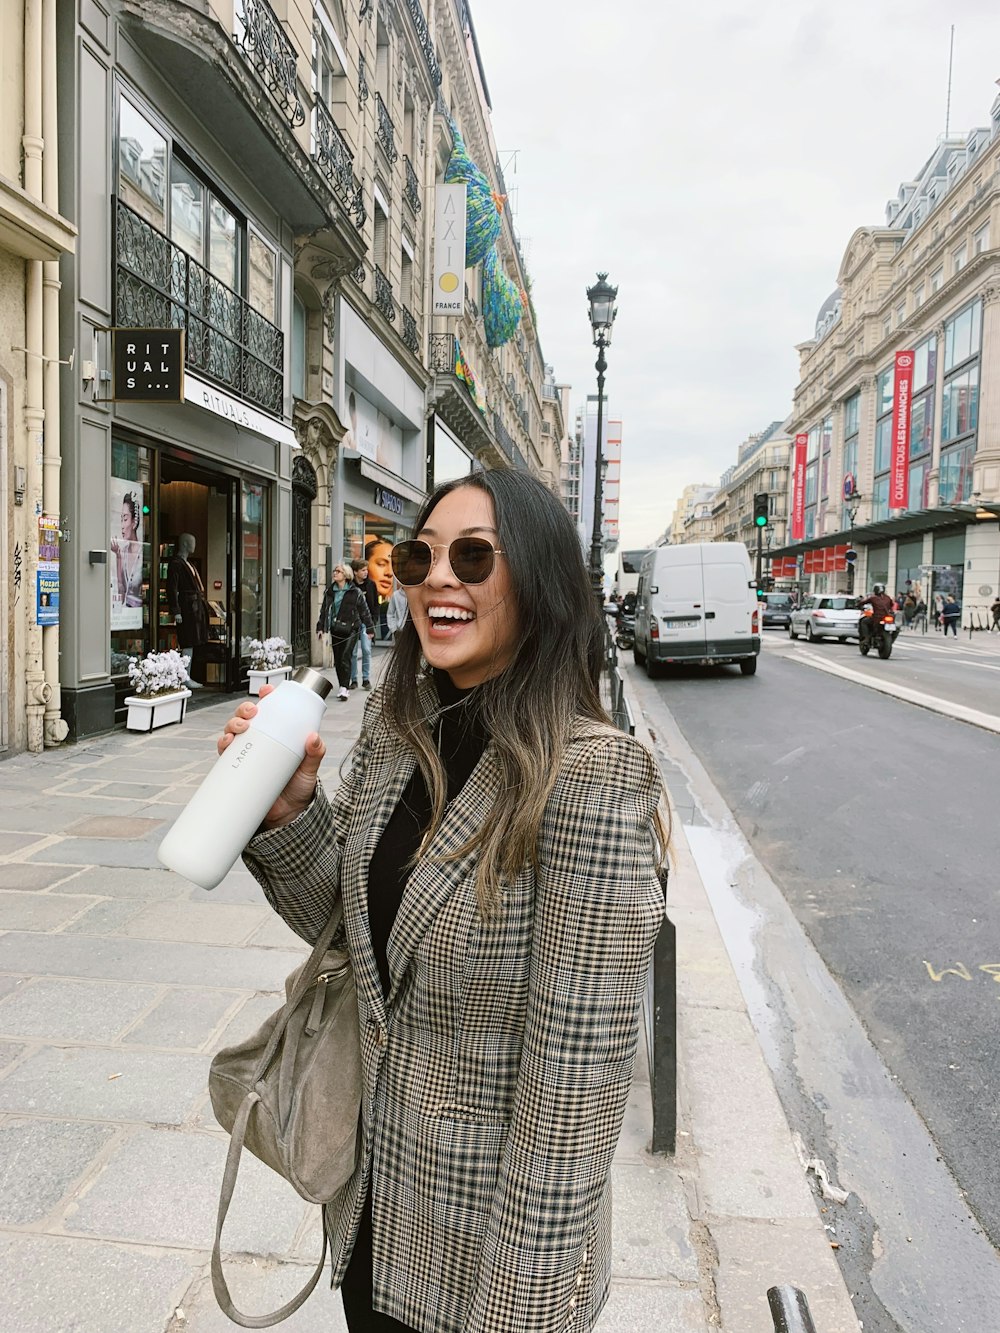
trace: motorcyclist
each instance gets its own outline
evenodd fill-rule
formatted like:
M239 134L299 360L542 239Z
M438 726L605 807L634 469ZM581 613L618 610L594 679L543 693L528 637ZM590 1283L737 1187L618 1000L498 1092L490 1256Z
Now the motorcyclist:
M870 617L862 615L860 620L859 635L870 638L873 630L873 624L880 624L885 616L891 614L894 608L893 599L887 595L884 584L876 583L871 593L866 597L859 599L858 606L861 611L866 605L872 608L873 615Z

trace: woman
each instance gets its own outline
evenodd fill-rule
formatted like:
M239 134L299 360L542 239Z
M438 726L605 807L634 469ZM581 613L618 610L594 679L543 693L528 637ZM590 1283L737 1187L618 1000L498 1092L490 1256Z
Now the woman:
M142 606L143 553L139 537L140 505L130 490L123 495L120 517L120 537L110 538L110 547L116 558L116 582L115 591L120 605L133 608Z
M341 1286L350 1333L586 1333L600 1314L610 1282L610 1171L633 1071L639 1007L652 945L663 915L661 779L648 750L609 724L598 694L603 631L572 521L552 493L524 472L503 468L448 483L430 497L416 523L416 539L393 548L393 566L410 606L381 684L369 699L349 775L331 800L316 781L324 744L310 736L304 760L243 855L272 905L304 939L315 940L341 892L357 985L365 1087L356 1173L327 1211L335 1286ZM219 753L245 730L255 706L244 702L226 726Z
M349 565L337 564L332 571L332 580L325 592L316 627L317 637L321 638L324 633L330 634L332 652L340 690L338 697L341 701L347 701L352 659L361 624L365 626L369 633L373 632L373 620L363 593L353 582L353 578Z

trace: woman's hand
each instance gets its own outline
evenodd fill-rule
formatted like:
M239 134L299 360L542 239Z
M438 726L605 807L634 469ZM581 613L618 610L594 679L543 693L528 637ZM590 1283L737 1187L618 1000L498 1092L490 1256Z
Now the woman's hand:
M325 744L316 732L307 737L305 755L301 763L265 817L264 824L269 828L279 827L291 822L308 807L314 796L319 768L325 755ZM246 732L252 718L256 716L257 706L247 700L238 706L234 715L226 722L223 734L217 744L218 754L223 754L236 738ZM260 691L260 699L266 697L276 687L264 684Z

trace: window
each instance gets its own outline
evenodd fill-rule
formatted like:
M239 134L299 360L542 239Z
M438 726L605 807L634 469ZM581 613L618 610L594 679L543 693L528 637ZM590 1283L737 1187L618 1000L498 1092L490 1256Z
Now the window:
M887 474L879 478L876 478L873 485L871 512L871 518L873 522L886 519L889 513L888 506L889 476Z
M976 364L946 380L944 384L942 406L942 444L976 430L978 417L979 368Z
M897 306L895 314L896 322L896 327L901 327L905 321L906 311L905 302Z
M256 232L250 231L248 246L249 272L247 297L250 305L273 324L276 320L277 287L276 276L276 253Z
M291 388L293 396L304 399L306 395L306 340L307 318L305 305L296 294L293 301L293 316L291 346Z
M953 273L957 273L966 265L967 252L967 248L964 243L955 249L952 254L952 269Z
M388 33L381 17L379 17L377 23L377 34L375 76L375 82L376 90L385 102L388 102L390 53Z
M973 254L978 255L989 249L990 245L990 226L988 222L976 231L973 235L972 242Z
M118 192L120 200L163 233L167 229L167 211L165 192L165 180L167 153L167 140L136 108L126 97L122 96L119 105L118 146Z
M930 274L930 292L933 294L940 290L943 283L943 268L939 267Z
M888 338L891 334L892 328L892 323L891 316L886 316L883 320L882 330L884 338Z
M945 371L947 372L973 355L978 355L980 350L981 302L977 300L963 310L945 325Z
M924 297L924 284L921 283L913 289L912 295L914 310L919 309L923 303Z
M388 268L388 240L389 228L388 217L376 199L373 214L373 224L374 228L373 241L373 261L386 275Z
M404 247L401 252L400 300L402 304L412 312L413 259Z
M939 502L947 504L961 503L970 497L973 481L973 462L976 448L974 440L961 445L941 451L939 471Z

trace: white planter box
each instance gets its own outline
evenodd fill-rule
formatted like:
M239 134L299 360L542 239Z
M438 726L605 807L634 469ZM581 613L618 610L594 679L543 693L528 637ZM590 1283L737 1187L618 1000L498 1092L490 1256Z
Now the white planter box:
M191 691L184 688L171 693L154 697L134 695L125 697L125 702L128 707L126 728L133 731L148 732L163 726L184 721L187 701L191 696Z
M292 670L291 665L265 670L250 669L248 673L249 679L249 695L259 695L261 686L268 684L277 686L290 675Z

